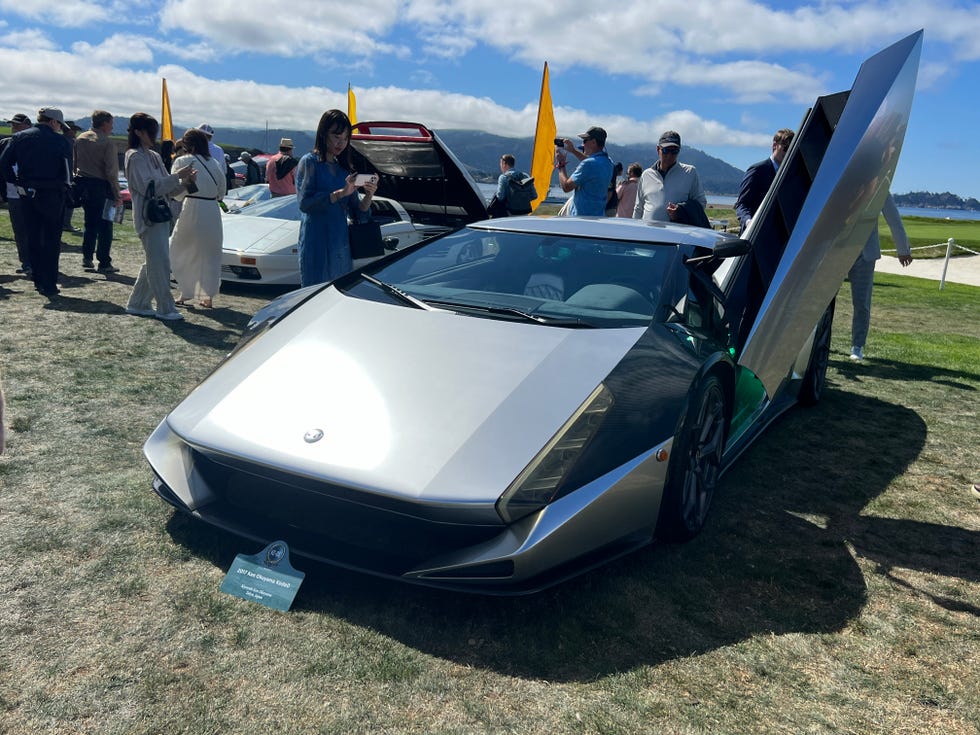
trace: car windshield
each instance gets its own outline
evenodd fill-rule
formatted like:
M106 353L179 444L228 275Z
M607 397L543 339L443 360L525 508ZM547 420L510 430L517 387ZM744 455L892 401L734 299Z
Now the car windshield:
M677 253L674 246L616 240L465 228L367 269L373 278L431 306L480 317L529 321L559 326L628 327L647 325L658 311L663 281ZM348 294L364 298L392 300L372 282L360 279L347 289Z
M262 201L249 205L241 210L241 216L254 216L293 220L298 220L300 216L299 204L295 195L291 194Z

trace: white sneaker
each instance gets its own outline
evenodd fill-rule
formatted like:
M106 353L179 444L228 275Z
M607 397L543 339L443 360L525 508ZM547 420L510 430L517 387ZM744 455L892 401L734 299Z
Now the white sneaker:
M863 348L855 346L853 346L850 356L850 359L858 362L863 360Z
M130 307L126 307L125 311L127 314L141 316L153 316L157 313L152 309L142 309Z
M176 311L164 314L154 313L154 316L158 319L162 320L171 321L183 320L184 316Z

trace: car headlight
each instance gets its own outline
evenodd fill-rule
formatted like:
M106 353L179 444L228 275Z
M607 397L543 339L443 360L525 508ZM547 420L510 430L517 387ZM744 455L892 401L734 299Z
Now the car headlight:
M613 403L612 393L601 383L499 498L496 505L498 513L507 524L544 507L553 501L564 479L572 468L584 449L595 434Z
M238 342L233 349L231 354L238 352L253 340L270 328L282 318L305 301L310 298L322 288L322 283L293 291L275 299L257 311L246 325Z

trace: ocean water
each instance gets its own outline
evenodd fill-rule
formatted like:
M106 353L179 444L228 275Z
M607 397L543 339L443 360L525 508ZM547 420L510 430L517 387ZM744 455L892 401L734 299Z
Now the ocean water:
M980 221L980 211L943 209L927 208L899 207L900 214L909 217L918 217L941 218L960 221ZM728 208L733 208L736 200L736 196L707 195L708 206ZM487 201L496 193L496 184L478 182L477 185ZM549 188L548 199L563 201L570 196L556 186Z
M922 217L937 218L961 221L980 221L980 211L930 208L898 207L899 211L901 215L911 217Z

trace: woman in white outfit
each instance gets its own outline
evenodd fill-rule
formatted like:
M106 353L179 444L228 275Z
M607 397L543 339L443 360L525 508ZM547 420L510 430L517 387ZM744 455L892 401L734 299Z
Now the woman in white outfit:
M152 148L159 130L159 123L147 113L139 112L130 117L128 136L128 149L125 156L125 169L132 200L134 226L145 252L145 262L141 268L126 308L126 313L142 316L152 316L164 320L179 320L183 318L176 308L170 289L170 262L168 241L171 226L168 222L156 223L146 221L143 215L149 187L153 183L155 196L169 196L176 192L186 190L186 185L194 180L196 172L189 166L174 166L169 174L159 154Z
M195 297L202 308L211 308L220 286L220 269L223 235L220 209L217 202L226 194L226 181L222 167L210 154L206 135L199 129L188 129L180 142L187 153L174 160L175 169L190 165L196 172L196 186L179 192L175 198L182 202L181 210L170 240L170 256L173 275L176 280L180 296L176 303L182 306Z

